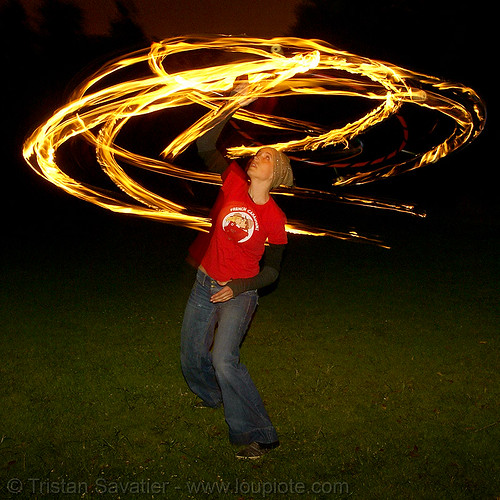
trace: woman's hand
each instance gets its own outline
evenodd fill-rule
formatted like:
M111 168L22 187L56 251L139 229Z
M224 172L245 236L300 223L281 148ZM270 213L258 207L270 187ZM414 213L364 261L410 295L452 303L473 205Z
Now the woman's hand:
M211 296L210 301L213 303L217 303L224 302L233 298L233 293L232 289L228 286L226 285L220 290L218 292Z

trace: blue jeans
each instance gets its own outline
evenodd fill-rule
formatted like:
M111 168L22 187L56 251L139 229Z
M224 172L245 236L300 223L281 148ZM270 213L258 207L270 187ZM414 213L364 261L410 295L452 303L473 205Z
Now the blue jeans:
M257 290L247 291L228 301L214 304L210 302L210 297L223 287L199 269L186 307L181 334L181 362L183 374L191 390L210 406L217 407L223 404L225 419L229 427L229 440L235 444L248 444L254 441L262 443L273 443L279 439L264 407L262 400L245 366L240 362L239 349L245 335L258 302Z

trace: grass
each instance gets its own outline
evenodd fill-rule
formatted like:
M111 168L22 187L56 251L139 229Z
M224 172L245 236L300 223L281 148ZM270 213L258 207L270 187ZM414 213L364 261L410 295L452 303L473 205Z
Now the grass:
M105 496L111 498L430 498L498 498L500 494L499 454L498 239L492 228L436 227L424 220L387 228L395 243L392 250L331 240L291 237L279 286L263 297L241 351L281 437L282 446L255 464L235 460L222 411L192 409L195 398L186 388L178 362L180 323L194 273L182 263L192 231L90 212L76 226L64 221L29 230L3 249L0 332L1 381L0 408L0 494L1 498Z

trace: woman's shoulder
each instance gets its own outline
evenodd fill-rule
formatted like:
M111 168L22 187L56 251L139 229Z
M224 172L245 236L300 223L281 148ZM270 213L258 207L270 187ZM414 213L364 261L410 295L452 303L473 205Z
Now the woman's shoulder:
M245 172L238 163L234 160L228 165L228 166L221 176L223 181L226 181L227 177L234 176L243 180L247 183L247 176Z
M274 225L282 226L282 225L286 224L286 215L276 202L272 196L269 201L266 205L266 219Z

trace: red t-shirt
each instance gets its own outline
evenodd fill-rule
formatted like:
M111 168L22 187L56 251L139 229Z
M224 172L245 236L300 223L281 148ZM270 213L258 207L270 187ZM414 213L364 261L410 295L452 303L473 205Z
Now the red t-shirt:
M287 238L285 227L286 218L282 211L271 197L264 205L254 204L248 193L248 179L246 175L236 162L232 162L222 176L223 184L218 198L212 212L212 229L206 252L198 257L203 267L210 276L218 281L228 281L232 279L255 277L260 271L259 264L265 249L265 242L273 244L287 244ZM195 248L198 253L205 246L202 242L206 236L201 235L193 245L191 251Z

